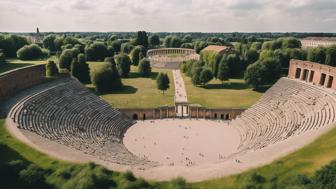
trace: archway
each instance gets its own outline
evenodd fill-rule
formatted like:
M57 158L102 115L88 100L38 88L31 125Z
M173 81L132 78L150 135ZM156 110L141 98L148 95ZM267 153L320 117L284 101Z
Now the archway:
M133 120L138 120L138 115L137 114L133 114Z

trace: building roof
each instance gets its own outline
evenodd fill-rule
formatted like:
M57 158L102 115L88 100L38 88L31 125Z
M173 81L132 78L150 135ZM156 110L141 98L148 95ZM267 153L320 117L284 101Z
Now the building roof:
M201 51L214 51L218 53L231 49L231 47L227 46L210 45L208 46Z

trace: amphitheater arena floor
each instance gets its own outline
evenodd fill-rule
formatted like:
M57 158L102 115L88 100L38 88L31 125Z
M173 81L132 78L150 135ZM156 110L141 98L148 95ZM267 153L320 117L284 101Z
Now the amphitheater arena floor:
M112 170L119 171L131 170L136 175L146 179L164 181L180 176L185 178L189 181L199 181L216 178L238 173L256 167L270 163L275 160L306 145L316 139L317 137L331 129L333 125L328 126L317 130L310 131L256 151L246 152L228 156L229 152L233 152L239 138L236 131L227 124L229 123L207 120L191 120L187 119L183 120L177 119L146 121L140 121L129 129L124 140L126 147L137 155L143 156L147 156L148 159L160 162L160 166L144 170L141 170L135 167L128 167L103 161L95 157L45 139L31 132L18 129L11 119L6 119L6 127L9 132L18 139L34 148L55 158L78 163L89 162L94 162L102 165ZM194 164L187 163L192 161Z

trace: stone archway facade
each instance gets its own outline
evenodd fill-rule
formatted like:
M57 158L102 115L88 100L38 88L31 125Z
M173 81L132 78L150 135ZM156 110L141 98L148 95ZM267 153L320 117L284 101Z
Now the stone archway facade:
M310 83L314 85L318 85L335 90L336 90L336 68L331 66L321 64L307 61L297 60L291 60L288 74L288 78L293 79L297 79Z

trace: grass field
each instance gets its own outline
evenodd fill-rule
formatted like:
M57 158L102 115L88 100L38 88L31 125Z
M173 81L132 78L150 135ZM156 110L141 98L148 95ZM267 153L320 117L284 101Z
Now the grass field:
M153 108L166 105L170 106L174 105L174 87L172 74L170 70L153 68L151 76L147 78L141 77L137 74L137 67L132 66L129 78L123 78L122 82L124 85L123 90L107 94L99 94L104 100L111 104L115 107L120 108ZM166 91L164 95L156 87L156 83L155 78L159 72L164 72L168 73L170 80L170 88ZM101 62L88 62L91 70L96 69L106 63ZM92 84L88 86L92 88Z
M192 84L191 80L192 79L183 74L183 78L185 83L189 103L194 104L199 104L203 106L214 108L244 108L249 107L252 105L261 97L262 93L255 91L251 88L245 84L243 79L231 79L228 81L224 82L224 86L220 81L215 79L210 82L204 87L197 87Z

